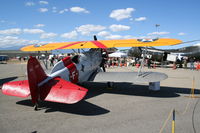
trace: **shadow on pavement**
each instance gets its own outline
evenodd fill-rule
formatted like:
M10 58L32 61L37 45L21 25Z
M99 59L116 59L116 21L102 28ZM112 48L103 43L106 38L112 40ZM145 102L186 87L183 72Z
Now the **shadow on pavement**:
M112 89L108 89L106 83L89 82L85 83L84 82L84 87L89 89L87 96L86 94L85 100L105 93L120 95L139 96L147 97L164 98L168 98L179 97L181 93L182 94L186 94L190 95L191 89L187 88L181 88L165 87L161 87L161 90L156 92L152 91L149 91L148 86L146 85L137 85L129 83L115 83L113 88ZM56 111L81 115L92 116L105 114L110 112L110 111L97 105L88 102L84 100L81 101L75 104L66 104L43 101L39 103L40 109L41 110L45 110L45 113L56 112ZM23 100L18 102L16 103L18 104L28 106L33 106L33 105L30 100ZM200 94L200 90L195 89L195 94Z
M88 102L83 100L75 104L67 104L57 103L45 101L40 102L39 105L39 110L45 110L45 113L55 112L57 111L62 112L75 114L89 116L100 115L105 114L111 112L108 110L103 108ZM29 106L33 107L31 100L24 100L16 102L16 104L25 105L25 106Z
M114 87L112 89L108 89L106 83L88 82L86 83L84 83L84 87L89 89L88 96L87 94L86 98L90 98L104 93L116 94L125 95L142 96L149 97L162 98L166 98L179 97L181 93L182 94L190 94L191 90L190 88L181 88L171 87L161 86L161 87L160 91L151 91L147 88L150 86L144 85L138 85L130 83L120 82L122 83L114 83ZM196 89L195 90L195 94L200 94L200 90Z
M11 77L2 79L0 79L0 86L7 82L9 82L18 78L16 75L15 77Z

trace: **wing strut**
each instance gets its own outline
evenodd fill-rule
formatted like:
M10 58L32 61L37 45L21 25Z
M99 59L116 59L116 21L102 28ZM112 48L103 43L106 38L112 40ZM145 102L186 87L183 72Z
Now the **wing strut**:
M142 72L142 68L144 64L144 62L146 55L147 51L147 47L145 45L145 50L142 51L143 55L142 61L140 66L138 72L137 76L140 76Z
M42 58L43 63L46 69L47 71L48 69L48 61L47 63L48 57L47 58L48 55L46 50L45 53L45 59ZM38 57L40 57L40 51L38 51Z
M45 51L45 66L48 71L48 65L47 60L48 60L47 56L47 54L48 56L47 51Z

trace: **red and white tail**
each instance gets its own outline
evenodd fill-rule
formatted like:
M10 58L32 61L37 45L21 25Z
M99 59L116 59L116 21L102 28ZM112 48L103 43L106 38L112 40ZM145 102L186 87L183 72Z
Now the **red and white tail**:
M47 76L44 71L37 59L34 57L30 57L29 61L28 59L27 69L28 79L30 91L32 99L32 102L35 104L37 101L39 97L39 92L40 94L38 84L47 78Z
M47 78L48 78L37 59L35 57L31 57L29 58L27 66L28 80L19 81L15 81L6 83L2 86L2 92L7 95L22 97L26 97L30 95L31 94L33 104L36 104L38 100L39 99L47 101L57 102L71 104L75 103L83 99L86 94L88 90L75 84L57 77L50 79L46 81L40 86L38 85Z

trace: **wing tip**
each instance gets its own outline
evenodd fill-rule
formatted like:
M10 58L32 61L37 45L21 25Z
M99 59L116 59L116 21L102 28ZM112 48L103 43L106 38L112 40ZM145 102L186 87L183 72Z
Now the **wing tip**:
M4 84L3 85L1 89L2 93L6 95L20 97L24 98L30 96L30 93L27 81L15 81L11 82L8 82Z

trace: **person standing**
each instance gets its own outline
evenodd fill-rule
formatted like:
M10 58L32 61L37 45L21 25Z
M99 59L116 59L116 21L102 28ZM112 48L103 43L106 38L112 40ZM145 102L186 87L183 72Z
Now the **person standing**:
M149 70L151 67L151 60L149 59L147 59L147 64Z
M103 71L106 72L105 67L105 65L107 61L108 57L105 51L104 53L103 51L102 56L102 61L100 65L101 68L102 66Z
M50 66L54 66L54 59L56 58L52 57L50 60Z
M190 70L194 70L194 63L195 59L196 58L192 57L190 59Z
M184 58L183 60L184 68L187 69L187 58Z

